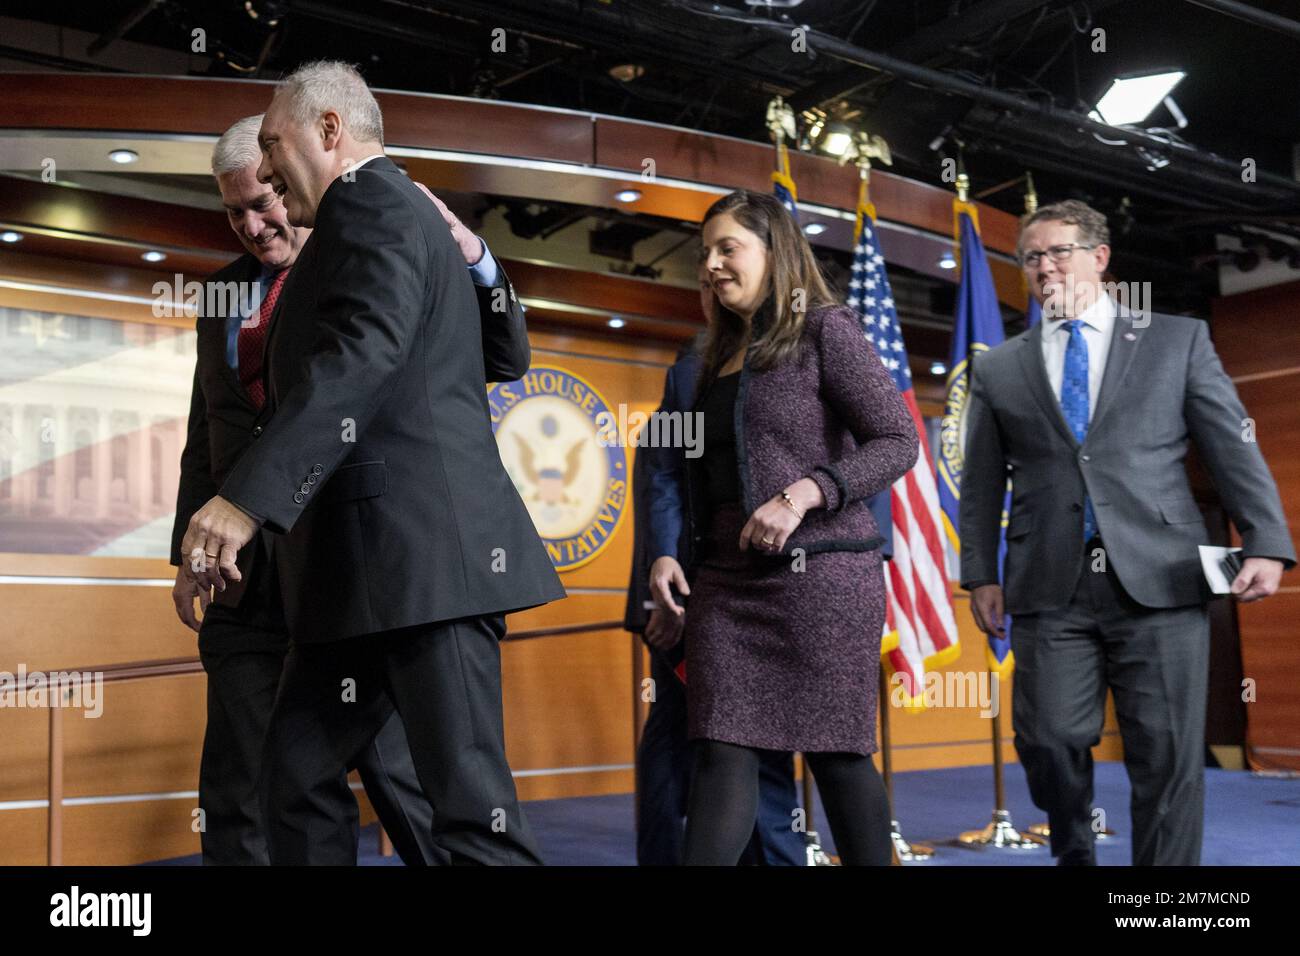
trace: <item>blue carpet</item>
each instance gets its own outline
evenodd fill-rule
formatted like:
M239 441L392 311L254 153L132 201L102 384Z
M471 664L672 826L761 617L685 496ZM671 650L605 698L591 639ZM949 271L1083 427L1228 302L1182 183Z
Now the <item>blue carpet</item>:
M1261 777L1242 771L1206 770L1206 824L1202 865L1300 865L1300 779ZM986 766L897 773L894 779L894 796L903 837L935 847L936 856L915 866L1042 866L1054 863L1047 848L1022 851L965 848L953 843L960 831L980 829L990 821L992 809L992 770ZM632 794L528 802L523 805L548 865L635 865L635 847ZM1131 862L1128 780L1122 763L1105 762L1096 764L1094 805L1105 813L1105 823L1116 835L1097 844L1099 865L1128 866ZM1032 804L1021 765L1010 763L1005 769L1007 801L1014 825L1026 828L1046 819ZM378 855L376 825L364 829L360 849L360 865L401 865L396 857L386 859ZM819 801L813 822L829 852L834 848ZM163 861L173 865L197 865L198 855Z
M1206 769L1206 824L1201 865L1300 865L1300 780L1256 776L1247 772ZM990 767L969 767L895 774L894 795L902 834L910 841L931 844L937 856L924 865L1053 865L1048 848L1022 851L967 848L953 843L959 831L980 829L990 821L992 809L992 772ZM1116 834L1097 843L1098 865L1131 866L1130 786L1123 764L1116 762L1096 763L1094 807L1104 812L1104 824ZM1023 828L1046 821L1045 815L1033 805L1021 764L1008 764L1005 769L1007 803L1014 825Z

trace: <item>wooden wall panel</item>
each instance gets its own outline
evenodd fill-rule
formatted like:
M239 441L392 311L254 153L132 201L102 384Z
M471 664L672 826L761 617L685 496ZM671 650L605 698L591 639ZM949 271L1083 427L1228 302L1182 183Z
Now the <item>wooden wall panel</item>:
M1242 634L1243 678L1254 683L1256 697L1246 703L1249 755L1253 764L1260 769L1300 769L1300 647L1296 639L1300 624L1300 588L1293 584L1266 601L1238 607L1238 616Z
M1279 488L1293 543L1300 541L1300 407L1294 397L1300 385L1300 328L1294 320L1300 305L1300 283L1291 283L1215 299L1212 306L1214 342L1227 372L1232 377L1249 416L1254 420L1256 437ZM1282 593L1259 603L1237 606L1244 678L1256 681L1257 699L1247 702L1247 756L1254 767L1300 770L1300 652L1295 641L1300 628L1300 581L1295 570L1283 577Z
M195 656L196 636L177 619L168 587L97 585L0 584L0 605L5 608L6 625L0 633L0 670L15 671L18 663L24 661L29 669L47 670Z
M104 684L102 714L96 718L71 709L64 711L65 795L70 798L196 789L206 703L205 680L201 674ZM4 721L6 773L0 783L0 801L45 799L47 783L48 724L45 711L28 711L20 717L0 711Z
M1256 378L1247 376L1236 381L1237 390L1249 416L1255 422L1255 436L1261 452L1267 461L1282 498L1293 541L1300 540L1300 411L1297 407L1295 390L1300 387L1300 351L1295 354L1296 369L1287 375Z
M1300 305L1300 281L1215 299L1212 307L1214 343L1226 369L1235 380L1261 375L1296 374L1300 361L1300 325L1294 320ZM1266 341L1267 348L1260 347Z

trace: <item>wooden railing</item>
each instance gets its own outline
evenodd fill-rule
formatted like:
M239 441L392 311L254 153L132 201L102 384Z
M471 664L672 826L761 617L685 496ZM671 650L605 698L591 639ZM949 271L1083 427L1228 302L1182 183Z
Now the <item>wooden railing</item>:
M63 704L69 702L74 689L63 690L67 700L49 700L47 851L47 864L53 866L61 865L63 844L64 752ZM180 658L129 662L111 665L61 669L75 673L91 673L101 677L104 684L179 676L201 673L203 669L199 657ZM598 631L622 629L624 623L620 620L534 628L506 634L505 641L516 641ZM380 853L391 856L392 844L380 826ZM640 641L634 644L634 686L639 686L641 659L635 652ZM36 678L34 674L15 687L18 694L26 694ZM637 709L634 713L634 734L639 734L641 713Z

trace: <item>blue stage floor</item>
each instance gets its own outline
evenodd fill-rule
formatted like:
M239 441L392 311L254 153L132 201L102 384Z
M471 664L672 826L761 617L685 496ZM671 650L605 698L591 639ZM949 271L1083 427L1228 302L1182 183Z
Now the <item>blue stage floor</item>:
M1262 778L1243 771L1206 770L1206 825L1202 865L1300 865L1300 779ZM982 828L990 820L992 805L992 772L987 766L901 773L895 775L895 803L905 838L933 845L937 852L934 859L916 866L1053 865L1047 848L1025 851L971 850L951 843L960 831ZM633 802L631 794L530 802L524 806L546 862L551 865L635 865ZM1116 835L1097 844L1100 865L1127 866L1131 862L1128 779L1121 763L1107 762L1096 765L1096 806L1106 813L1106 824ZM1045 820L1032 804L1020 764L1006 766L1006 789L1013 822L1023 828ZM361 865L401 865L397 859L378 856L376 827L362 831ZM834 849L819 805L814 815L824 842ZM171 864L198 864L198 856L165 861Z

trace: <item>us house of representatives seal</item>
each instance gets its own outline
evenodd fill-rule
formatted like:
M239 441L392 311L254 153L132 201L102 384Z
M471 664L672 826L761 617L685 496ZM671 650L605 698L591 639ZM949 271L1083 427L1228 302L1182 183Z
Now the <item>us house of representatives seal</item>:
M555 366L533 365L525 376L516 382L494 383L487 388L491 423L504 466L524 501L557 571L570 571L592 561L611 540L625 513L630 475L624 441L601 441L602 423L614 414L600 393L580 375Z

